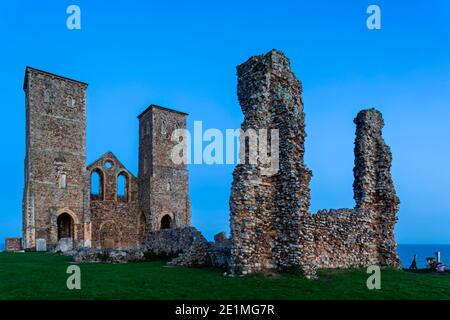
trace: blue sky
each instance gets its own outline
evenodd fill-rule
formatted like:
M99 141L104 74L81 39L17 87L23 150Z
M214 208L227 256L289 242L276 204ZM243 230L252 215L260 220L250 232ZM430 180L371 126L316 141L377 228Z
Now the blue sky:
M393 176L401 202L396 234L399 243L450 243L450 2L445 0L401 1L180 1L26 1L3 1L0 7L0 84L2 101L0 165L3 169L0 187L0 242L6 236L20 236L25 140L24 96L22 86L25 65L29 65L88 83L87 157L89 163L108 150L112 150L130 170L137 175L138 127L137 115L151 103L189 112L189 128L195 120L202 120L204 128L239 128L242 116L236 95L236 66L253 55L265 53L274 47L283 51L291 60L294 72L303 83L307 130L306 162L313 172L311 209L353 207L353 165L354 117L361 108L377 107L383 114L386 124L384 135L393 152ZM209 238L218 231L228 230L229 214L228 204L233 165L190 165L190 189L194 224ZM366 8L373 3L381 7L382 29L373 31L366 29ZM81 30L70 31L66 27L66 7L75 3L81 7Z

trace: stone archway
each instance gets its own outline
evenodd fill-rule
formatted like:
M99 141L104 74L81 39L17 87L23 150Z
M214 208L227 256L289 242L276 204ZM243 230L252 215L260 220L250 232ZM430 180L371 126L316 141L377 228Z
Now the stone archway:
M172 217L171 219L170 215L167 214L163 216L161 220L160 227L161 231L163 229L170 229L172 226Z
M74 241L76 237L75 222L74 218L70 213L65 211L62 211L58 213L56 221L57 231L57 240L56 251L60 251L65 252L73 249L74 245Z
M68 238L73 239L74 231L74 224L73 220L69 214L64 212L57 217L57 225L58 241L64 238Z

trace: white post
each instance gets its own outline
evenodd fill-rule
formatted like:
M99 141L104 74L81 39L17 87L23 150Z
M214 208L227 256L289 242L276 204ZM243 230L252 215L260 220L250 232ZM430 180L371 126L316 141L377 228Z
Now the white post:
M437 263L440 263L441 261L441 255L440 251L437 251L436 253L436 257Z

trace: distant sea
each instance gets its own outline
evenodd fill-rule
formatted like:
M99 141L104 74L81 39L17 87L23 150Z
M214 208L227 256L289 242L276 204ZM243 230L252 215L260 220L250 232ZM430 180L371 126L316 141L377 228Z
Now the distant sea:
M398 250L399 254L403 267L408 268L413 260L414 254L418 255L417 256L418 267L423 268L427 267L426 260L427 257L435 257L435 252L440 250L441 254L441 259L446 266L450 268L450 245L436 244L437 245L431 244L398 244ZM0 251L4 251L4 241L0 241Z
M435 257L436 250L441 252L441 261L448 267L450 267L450 245L444 244L398 244L398 251L402 264L403 268L408 268L413 260L414 254L418 255L417 256L417 263L419 268L427 268L426 257Z

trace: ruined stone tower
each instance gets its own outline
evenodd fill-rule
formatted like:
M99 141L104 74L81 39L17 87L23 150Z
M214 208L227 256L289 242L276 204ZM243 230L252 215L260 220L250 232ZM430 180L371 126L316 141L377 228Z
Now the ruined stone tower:
M37 247L50 249L55 247L59 239L73 238L76 246L89 246L90 238L89 222L84 218L88 216L89 206L86 189L86 94L87 84L28 67L25 74L24 89L26 96L26 139L25 180L23 200L23 237L25 250Z
M144 214L150 231L155 231L167 228L191 226L191 215L188 191L188 173L186 164L174 164L171 158L171 151L176 142L171 140L171 134L176 129L185 129L187 114L155 105L152 105L138 116L139 122L139 197L140 209Z
M172 148L177 143L171 140L173 130L186 128L187 114L169 109L152 105L139 116L139 177L135 177L111 151L107 152L86 167L86 94L87 84L43 71L26 67L24 89L26 96L26 139L25 180L23 198L23 240L25 249L68 251L74 248L91 247L98 249L129 249L142 247L148 232L162 229L191 226L191 218L188 188L188 172L185 164L174 164L170 156Z
M238 96L245 119L241 127L244 131L251 129L279 129L279 169L276 174L268 176L263 174L264 165L259 161L255 164L245 162L238 165L233 173L233 181L230 200L231 255L230 272L240 274L255 272L279 270L298 266L308 276L314 276L316 268L344 268L376 265L400 267L394 236L394 226L396 222L399 202L390 173L392 155L382 136L383 120L380 112L374 109L362 110L354 121L356 125L354 183L355 209L319 210L316 215L309 212L310 194L309 184L312 174L304 162L304 151L305 129L301 83L297 80L290 67L290 63L283 53L273 49L267 54L253 57L237 68L238 78ZM241 148L241 152L250 152L245 148Z
M309 184L312 172L303 163L305 131L302 96L302 86L290 69L290 62L280 51L273 50L265 55L253 57L237 68L238 78L238 96L245 118L241 128L245 131L249 129L279 129L279 171L274 175L266 176L262 175L260 162L256 165L247 163L239 164L233 173L234 177L230 202L231 212L231 232L233 240L232 255L232 264L236 271L243 273L300 265L298 249L301 244L299 233L302 221L302 215L306 214L310 204Z

